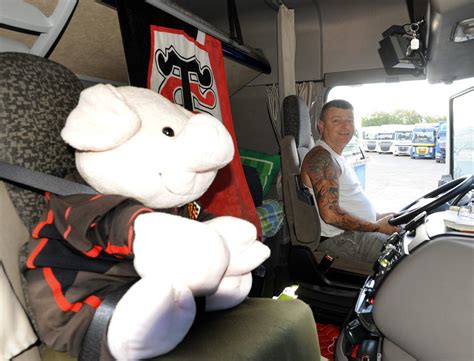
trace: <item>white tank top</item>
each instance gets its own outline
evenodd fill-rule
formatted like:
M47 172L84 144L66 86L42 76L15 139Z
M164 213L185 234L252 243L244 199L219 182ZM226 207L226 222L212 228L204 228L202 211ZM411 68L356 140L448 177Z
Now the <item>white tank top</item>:
M339 204L340 208L357 217L370 222L376 222L376 212L372 204L366 195L359 182L358 178L353 169L347 162L344 157L338 154L322 140L318 140L315 144L315 146L320 146L327 150L338 164L341 170L341 174L339 178ZM319 216L321 224L321 235L325 237L333 237L345 231L326 223ZM314 195L313 188L308 188L313 196L316 206L318 206Z

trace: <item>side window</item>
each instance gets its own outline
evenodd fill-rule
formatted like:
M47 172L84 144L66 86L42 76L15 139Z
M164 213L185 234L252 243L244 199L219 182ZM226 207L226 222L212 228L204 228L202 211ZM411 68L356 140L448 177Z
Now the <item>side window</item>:
M474 86L452 97L450 103L450 123L452 131L451 140L452 144L451 151L451 157L450 172L454 178L474 173Z

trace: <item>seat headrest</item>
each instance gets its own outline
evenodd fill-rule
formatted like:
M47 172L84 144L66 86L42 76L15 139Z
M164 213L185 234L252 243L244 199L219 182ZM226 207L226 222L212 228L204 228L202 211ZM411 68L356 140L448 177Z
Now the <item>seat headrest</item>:
M29 54L4 52L0 54L0 109L4 110L0 114L0 160L23 166L30 169L62 177L74 169L74 153L61 139L60 132L69 114L78 102L80 92L83 88L82 84L72 72L61 65L47 59ZM41 210L41 198L30 192L8 184L9 194L22 220L28 228L38 221Z
M309 108L301 97L294 95L289 95L283 100L282 111L282 138L289 134L294 136L297 148L311 148L313 142L311 126L311 121Z

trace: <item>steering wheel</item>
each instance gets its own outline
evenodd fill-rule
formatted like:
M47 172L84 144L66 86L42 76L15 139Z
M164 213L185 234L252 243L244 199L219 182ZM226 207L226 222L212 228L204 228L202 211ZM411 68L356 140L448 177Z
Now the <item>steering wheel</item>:
M461 196L456 200L458 200L472 188L474 177L472 174L467 176L461 177L451 181L424 195L408 205L401 210L398 215L389 220L389 224L396 226L397 225L405 224L421 213L425 211L428 213L443 204L457 196ZM418 203L423 203L417 207L410 209Z

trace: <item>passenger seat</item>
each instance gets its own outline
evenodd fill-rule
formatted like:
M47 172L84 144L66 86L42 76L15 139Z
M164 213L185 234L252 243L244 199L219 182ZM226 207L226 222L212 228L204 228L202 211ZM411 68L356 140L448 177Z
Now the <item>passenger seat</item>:
M59 64L37 56L19 53L0 53L0 160L42 172L62 177L74 169L74 154L60 138L60 131L70 111L76 106L82 86L73 73ZM321 360L315 325L310 308L299 300L278 300L255 298L248 299L238 306L230 310L203 314L203 318L196 321L188 335L178 347L171 352L158 358L160 360L239 360L244 358L250 360ZM44 206L43 197L32 191L0 181L0 260L16 295L25 309L27 309L24 296L18 263L20 248L29 238L29 232L38 220ZM43 347L40 354L38 343L18 356L14 361L67 360L72 359L68 355ZM14 334L16 325L0 325Z

